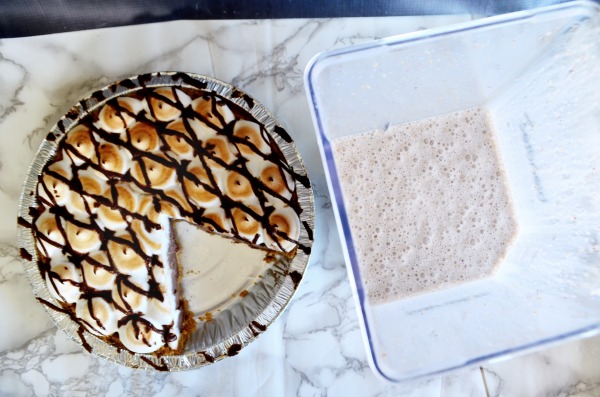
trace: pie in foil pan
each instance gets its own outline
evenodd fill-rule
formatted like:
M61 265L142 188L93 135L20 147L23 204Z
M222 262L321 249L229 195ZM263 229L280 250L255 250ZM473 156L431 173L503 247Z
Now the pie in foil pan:
M289 303L302 278L308 262L313 241L314 217L313 193L304 165L291 137L270 112L250 96L231 85L206 76L179 72L159 72L135 76L109 85L89 95L70 109L55 125L40 146L29 169L19 202L18 241L27 276L37 299L58 327L87 351L125 366L150 370L177 371L200 367L236 354L268 328Z

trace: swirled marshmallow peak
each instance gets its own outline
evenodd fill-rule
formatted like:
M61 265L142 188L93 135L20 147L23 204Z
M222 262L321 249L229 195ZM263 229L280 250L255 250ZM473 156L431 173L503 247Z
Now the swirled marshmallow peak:
M141 288L130 280L120 279L115 285L112 291L112 298L116 305L127 312L138 313L146 312L149 298L146 294L148 288ZM135 279L141 281L141 276Z
M160 145L160 139L155 127L148 123L144 122L138 122L133 125L129 130L129 139L133 147L141 151L155 151L159 149Z
M164 344L162 335L154 330L151 325L147 321L139 319L132 319L119 327L118 331L120 342L128 349L140 353L150 353L156 351Z
M146 196L141 199L138 210L139 214L144 216L147 220L154 223L160 230L164 230L162 224L170 219L177 219L181 217L181 215L177 206L171 202L167 201L160 201L156 200L151 196Z
M112 173L120 174L124 174L130 167L132 156L130 152L121 148L113 143L103 142L98 146L99 158L99 164L101 168Z
M97 290L111 290L116 278L116 273L113 271L106 255L103 251L98 251L94 253L91 253L81 265L85 281L88 286Z
M174 120L180 116L181 112L180 108L185 108L190 104L191 100L188 95L184 93L180 90L174 87L162 87L154 90L153 93L149 98L150 109L153 116L160 121L169 121Z
M55 298L70 303L74 303L79 299L81 292L79 284L81 283L82 279L81 271L72 263L70 263L66 257L59 257L54 260L51 266L50 271L47 275L47 281L50 287L51 285L50 291Z
M72 179L72 166L74 163L67 151L68 150L62 150L57 153L57 158L55 162L48 166L48 171L56 174L68 180Z
M300 222L296 213L290 206L282 206L275 209L275 211L269 215L269 222L274 228L273 236L269 235L265 236L265 240L268 242L267 246L274 250L279 248L285 251L289 251L296 247L300 232Z
M188 174L185 176L183 186L188 197L192 203L205 208L210 208L219 204L220 202L217 192L224 188L225 170L212 170L211 174L211 178L203 165L200 161L191 161L187 168ZM213 185L213 179L215 183Z
M69 222L71 221L66 221L66 227L65 227L68 243L72 249L79 253L84 254L98 249L101 243L100 236L97 231L90 226L92 225Z
M187 195L183 191L182 186L175 184L169 188L164 190L165 194L169 197L169 203L173 208L173 214L188 213L188 214L194 212L194 208L193 208ZM181 213L176 209L181 209ZM168 216L171 217L171 215Z
M95 147L92 133L88 127L84 125L79 125L72 129L66 138L66 144L69 156L76 165L79 165L90 159L94 158L95 154Z
M89 330L97 335L104 336L109 336L118 331L118 321L122 315L119 315L119 312L114 310L110 304L104 299L100 297L94 297L88 300L78 300L76 303L75 312L76 316L84 321L87 325Z
M237 153L237 149L229 141L226 137L222 136L216 136L209 138L204 141L204 148L214 161L218 163L222 162L228 165L238 158Z
M195 136L198 141L203 142L213 137L217 136L217 131L212 127L208 125L202 121L196 118L186 119L186 120Z
M254 214L262 215L260 209L257 207L248 207L247 211L241 208L233 208L232 211L233 222L237 231L240 236L256 243L258 243L258 239L262 237L263 231L260 221L260 217L255 217Z
M77 173L77 179L81 187L82 192L85 192L86 195L93 196L102 196L107 190L107 177L102 173L90 168L85 169L80 169Z
M146 263L146 259L137 252L133 247L133 243L131 237L126 234L119 235L121 241L110 240L107 245L109 254L111 257L115 267L120 273L132 276L143 276L147 274Z
M146 319L157 328L161 328L163 324L168 324L172 319L172 312L173 308L169 302L162 301L158 299L149 299L147 303L146 315Z
M108 132L117 133L123 132L130 125L135 121L134 115L140 111L144 106L139 101L134 98L122 97L110 103L105 104L99 112L97 124L100 128Z
M211 232L227 232L231 230L232 225L223 208L218 207L214 207L205 211L203 214L204 221L203 225L205 229Z
M166 132L163 137L169 147L170 150L176 154L182 159L190 159L194 157L195 153L193 146L188 141L190 138L189 134L182 120L178 119L167 125Z
M212 207L218 205L220 201L217 195L209 191L210 187L209 183L205 181L202 181L197 178L191 177L186 176L184 180L184 186L187 196L192 203L198 208L207 207Z
M253 196L253 189L252 184L248 178L240 173L235 171L231 171L233 172L229 172L226 181L226 191L227 195L234 199L238 200L242 200L247 199Z
M135 161L131 174L137 180L139 184L145 185L148 184L155 189L162 189L174 185L177 177L175 169L169 166L167 159L152 159L147 157L143 157Z
M112 208L106 205L100 205L97 211L98 220L101 224L99 226L105 229L116 231L123 230L130 224L123 216L120 210Z
M201 97L197 98L192 101L192 107L202 121L210 126L214 126L217 128L223 128L236 118L233 113L226 103L212 95L206 95Z
M237 120L233 129L233 135L241 141L238 145L239 150L245 155L250 155L255 154L255 149L266 155L271 154L271 149L263 133L261 126L253 121L247 120Z
M49 174L45 174L42 178L41 182L38 186L38 195L43 198L49 203L55 203L60 206L64 205L68 201L70 197L69 193L70 189L63 179Z
M137 236L138 241L142 249L146 255L150 256L156 254L161 253L161 250L165 247L167 242L163 239L164 232L160 230L147 229L142 221L138 220L133 220L131 224L131 229Z
M47 257L51 258L58 254L60 254L65 244L65 240L61 229L62 227L57 220L57 216L46 210L35 220L35 225L37 232L36 240L38 249Z
M117 183L114 187L114 191L116 195L116 203L117 207L122 208L131 213L135 213L139 205L139 201L140 193L135 191L133 187L123 183ZM107 192L106 191L107 197L110 197ZM112 194L112 190L109 192Z
M91 214L96 213L96 201L90 197L86 196L72 190L69 194L69 198L65 206L69 208L74 216L77 218L86 218Z
M256 175L260 181L265 186L271 191L287 199L288 199L292 196L294 184L292 179L288 172L272 163L266 162L262 162L263 166L262 170Z

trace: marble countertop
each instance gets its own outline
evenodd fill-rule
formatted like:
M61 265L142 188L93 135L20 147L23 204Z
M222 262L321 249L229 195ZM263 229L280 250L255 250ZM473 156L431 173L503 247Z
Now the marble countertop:
M373 39L468 20L470 16L444 17L399 17L320 20L228 21L183 21L25 38L0 40L0 133L4 139L0 149L0 353L0 396L198 396L325 396L600 396L600 337L577 341L418 384L392 385L377 378L368 366L349 284L303 86L303 71L310 58L319 51L364 42ZM284 123L306 162L314 186L318 222L313 253L306 275L289 307L267 331L236 356L197 370L175 373L147 372L126 368L89 355L57 329L34 298L22 268L16 246L16 214L21 185L37 146L62 113L88 92L123 77L160 70L178 70L209 75L234 84L259 100Z

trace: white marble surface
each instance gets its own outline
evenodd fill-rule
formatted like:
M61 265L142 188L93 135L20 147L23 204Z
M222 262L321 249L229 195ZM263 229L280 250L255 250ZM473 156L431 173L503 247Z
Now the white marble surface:
M600 396L600 337L584 340L418 384L393 386L374 376L367 363L303 87L302 78L305 65L319 51L401 33L471 19L467 16L435 17L254 21L185 21L17 39L0 40L0 182L0 374L0 396L196 396L397 396ZM306 276L289 308L259 339L233 357L201 369L179 373L150 373L122 367L89 355L54 327L31 293L15 248L17 202L23 178L37 146L61 114L88 91L123 77L160 70L179 70L210 75L235 84L269 107L288 128L304 159L315 187L317 214L316 242Z

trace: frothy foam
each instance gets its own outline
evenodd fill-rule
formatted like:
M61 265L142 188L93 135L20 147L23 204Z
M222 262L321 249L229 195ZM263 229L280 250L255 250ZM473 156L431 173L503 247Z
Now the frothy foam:
M337 138L332 143L334 155L354 243L363 279L371 302L377 304L482 278L492 273L503 256L516 231L516 225L502 167L496 151L493 130L486 111L482 109L471 109L437 117L347 137Z

